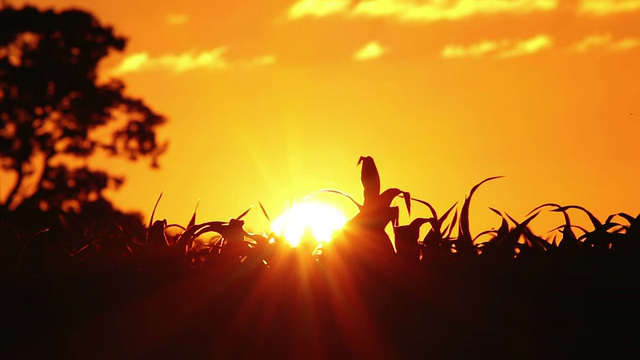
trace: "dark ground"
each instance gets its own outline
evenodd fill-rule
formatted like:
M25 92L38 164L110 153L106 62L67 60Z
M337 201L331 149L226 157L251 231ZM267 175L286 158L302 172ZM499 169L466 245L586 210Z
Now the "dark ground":
M574 259L546 257L526 262L515 262L494 266L477 259L466 265L454 263L436 268L423 265L408 266L400 263L332 265L299 259L293 251L278 261L278 266L269 268L222 264L196 271L149 271L97 268L74 264L51 271L4 274L1 280L2 291L0 359L48 358L73 359L291 358L300 359L371 358L480 359L612 359L637 358L640 329L640 293L638 265L633 257L580 258Z

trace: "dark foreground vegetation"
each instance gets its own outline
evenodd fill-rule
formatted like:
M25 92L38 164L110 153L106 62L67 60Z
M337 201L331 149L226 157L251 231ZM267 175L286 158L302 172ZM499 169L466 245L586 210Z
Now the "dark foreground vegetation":
M274 234L251 234L244 230L243 215L229 221L197 222L195 214L186 227L152 219L146 229L127 226L114 210L104 221L112 223L83 234L87 241L65 232L65 227L17 230L13 223L3 218L1 242L2 268L2 358L34 358L95 359L270 358L321 359L325 358L546 359L622 358L635 348L639 324L638 265L640 218L617 213L602 222L581 207L544 204L520 222L494 209L502 219L502 226L473 237L469 231L469 210L472 195L482 183L474 186L463 204L440 214L428 204L399 189L380 190L380 181L373 159L363 156L361 177L364 188L363 205L354 200L360 211L331 242L322 248L308 243L293 249ZM549 240L534 234L528 226L541 210L563 213L565 220ZM397 223L398 208L390 204L399 196L407 208L427 205L433 214L404 225ZM593 222L588 230L571 224L572 212L585 212ZM393 223L397 253L384 229ZM426 237L418 238L421 225L428 229ZM129 232L107 230L127 228Z

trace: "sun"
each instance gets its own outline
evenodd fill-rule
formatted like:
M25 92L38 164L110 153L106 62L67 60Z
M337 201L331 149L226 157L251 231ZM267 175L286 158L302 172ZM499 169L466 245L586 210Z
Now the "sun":
M293 247L297 247L305 236L311 236L315 242L326 242L330 241L334 232L338 230L342 229L347 220L344 214L339 210L331 205L317 202L304 202L293 206L287 210L272 223L271 230L276 234L283 236Z

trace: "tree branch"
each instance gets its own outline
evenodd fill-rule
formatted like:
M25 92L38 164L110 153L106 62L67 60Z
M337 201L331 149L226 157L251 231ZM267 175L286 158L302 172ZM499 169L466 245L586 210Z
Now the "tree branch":
M17 180L4 203L1 206L2 209L6 211L11 209L11 205L15 199L24 180L25 176L24 171L24 166L22 162L16 170L18 174Z

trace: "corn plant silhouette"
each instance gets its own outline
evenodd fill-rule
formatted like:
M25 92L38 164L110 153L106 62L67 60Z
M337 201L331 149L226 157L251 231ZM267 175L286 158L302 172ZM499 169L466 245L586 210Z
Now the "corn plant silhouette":
M244 218L252 208L252 206L238 216L227 221L209 221L197 224L197 205L186 227L178 224L168 224L166 219L154 220L154 215L162 194L160 194L150 217L146 243L147 250L152 249L151 253L157 257L162 253L167 261L175 267L185 264L192 268L199 268L221 264L229 266L240 265L247 267L267 266L267 260L281 241L276 235L272 234L267 235L250 233L244 229ZM179 235L168 236L167 230L173 227L180 229ZM207 234L212 238L208 241L199 240ZM264 207L260 204L264 215L268 218Z
M355 264L359 263L374 266L380 266L396 256L394 244L385 229L390 223L394 226L399 226L399 207L390 205L394 199L401 196L404 200L407 211L411 213L410 193L396 188L389 188L381 192L380 176L373 158L369 156L361 156L357 164L362 165L360 178L363 186L363 203L361 204L350 195L340 191L331 189L325 189L309 194L307 198L321 192L330 192L345 196L358 207L359 212L345 224L340 234L328 244L323 252L324 257L333 253L344 258L343 260Z
M130 358L155 347L154 358L173 358L196 353L203 358L250 358L259 356L274 358L347 358L470 358L529 358L551 356L574 359L576 352L591 354L583 343L623 344L636 318L631 311L616 311L637 305L637 255L640 251L640 217L618 212L602 220L580 205L541 204L519 220L498 209L488 208L500 218L500 226L471 235L470 209L473 196L483 184L498 177L488 178L473 186L459 209L456 203L440 214L429 202L411 197L409 193L393 187L382 192L378 170L372 157L362 156L358 162L363 190L363 202L340 190L324 189L307 196L326 191L347 197L360 210L318 256L287 246L272 234L253 234L245 230L245 219L252 207L228 221L199 221L197 205L185 226L154 218L162 193L156 202L144 234L110 249L94 239L84 247L70 249L71 258L79 260L107 252L135 261L133 271L124 271L104 293L117 293L124 304L105 316L119 318L119 326L94 326L80 330L87 335L69 343L75 348L98 349L91 339L120 337ZM60 319L91 299L115 299L84 294L86 289L76 285L73 295L58 297L56 311ZM563 216L563 224L552 229L548 239L534 233L530 226L544 210ZM49 231L41 231L25 239L19 263L28 266L28 259L48 243ZM412 201L426 206L431 214L401 224L393 199L401 197L410 214ZM128 299L140 298L140 288L149 289L140 305ZM576 215L586 216L587 224L579 227ZM496 332L502 335L494 339L477 335ZM78 323L66 320L64 329L74 329ZM427 225L427 234L420 240L420 229ZM171 345L164 345L164 339L171 337ZM271 219L260 202L264 217ZM120 285L129 282L129 291ZM39 354L49 354L44 346ZM393 237L386 232L393 226Z
M473 195L481 185L491 180L501 178L501 175L488 178L473 186L469 194L465 199L459 217L457 209L448 225L444 227L445 221L456 207L457 203L453 204L440 218L435 209L429 202L411 197L407 194L402 194L406 201L415 201L428 207L432 216L428 218L416 218L408 225L395 226L394 231L396 235L396 243L399 255L408 261L415 261L416 258L425 263L441 265L455 257L463 259L471 259L480 252L475 241L478 236L487 234L482 233L474 238L471 234L470 227L469 211ZM420 227L425 224L429 224L431 228L422 241L418 240ZM453 231L457 227L457 237L452 236Z

